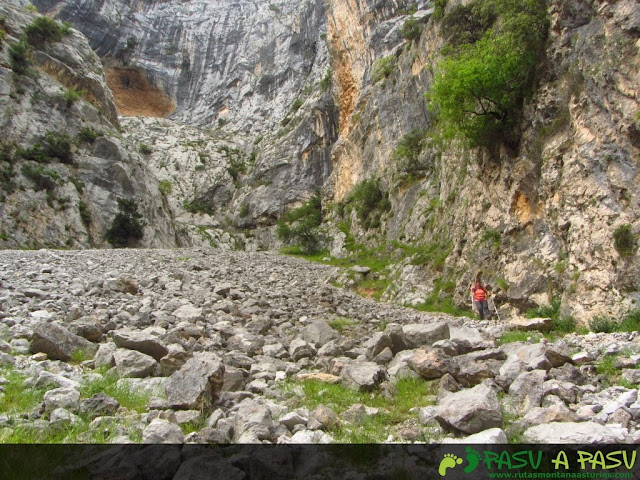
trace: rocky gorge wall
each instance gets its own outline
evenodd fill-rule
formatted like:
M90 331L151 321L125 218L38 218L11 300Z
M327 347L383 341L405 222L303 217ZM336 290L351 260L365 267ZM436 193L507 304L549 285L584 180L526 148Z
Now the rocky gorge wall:
M157 186L142 158L121 136L113 98L104 78L101 62L80 33L71 29L59 42L50 42L28 49L21 57L27 61L24 73L16 71L14 48L27 25L31 25L37 16L6 2L0 2L3 37L0 52L0 110L2 189L0 196L0 245L4 248L22 248L61 247L84 248L107 245L105 234L118 211L117 198L136 199L139 212L145 218L144 237L140 244L155 247L175 245L175 234L172 223Z
M379 177L385 190L391 192L392 211L383 220L382 234L388 239L434 246L447 260L430 271L406 263L396 268L396 300L419 304L435 290L434 281L457 284L454 293L459 304L466 305L466 286L479 269L488 281L501 290L499 299L523 309L561 297L566 311L582 321L597 315L615 315L628 308L636 308L639 286L637 250L625 257L614 248L614 231L627 224L636 237L640 229L638 202L638 35L640 9L635 2L584 2L550 2L551 29L544 62L539 67L536 92L526 103L522 121L522 138L518 150L494 155L453 145L427 144L418 160L426 168L423 180L407 179L393 154L400 140L415 129L428 130L434 123L423 94L429 89L445 35L439 20L414 14L426 24L419 41L411 42L397 36L382 49L366 48L366 61L345 62L340 78L358 79L350 116L341 110L341 135L334 148L334 168L331 183L335 200L343 199L359 181ZM364 35L346 34L342 38L343 51L362 52ZM386 56L392 66L383 79L371 79L377 63ZM333 20L336 33L345 22L352 25L360 16L344 14L349 20ZM448 2L447 13L459 2ZM354 12L343 6L340 12Z

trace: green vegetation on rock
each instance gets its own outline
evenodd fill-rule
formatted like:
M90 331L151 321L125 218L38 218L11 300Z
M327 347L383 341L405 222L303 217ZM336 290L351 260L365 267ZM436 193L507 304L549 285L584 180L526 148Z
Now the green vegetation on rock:
M637 242L632 230L631 225L625 224L620 226L615 230L613 235L614 239L614 246L619 255L624 258L630 257L635 254L637 247Z
M315 194L303 205L293 210L287 212L283 215L278 223L277 235L280 240L287 244L295 244L299 246L305 254L311 254L317 252L320 246L318 234L318 228L322 222L322 209L321 200L319 194Z
M516 130L524 100L532 91L536 69L542 56L549 26L546 0L475 0L465 8L470 8L471 16L460 15L459 9L455 9L442 20L447 24L447 17L454 14L472 20L477 20L474 10L485 12L486 23L491 20L495 11L495 20L486 31L481 32L487 25L482 22L473 29L472 37L456 35L456 45L439 63L432 87L427 96L433 109L438 113L440 133L444 139L462 139L471 147L494 147L500 144L512 145L517 142ZM451 25L460 25L459 20Z
M142 216L138 211L138 206L134 199L118 198L118 212L114 218L110 227L106 233L106 240L113 246L117 248L122 248L135 245L135 243L143 238L144 234L144 222L141 220Z

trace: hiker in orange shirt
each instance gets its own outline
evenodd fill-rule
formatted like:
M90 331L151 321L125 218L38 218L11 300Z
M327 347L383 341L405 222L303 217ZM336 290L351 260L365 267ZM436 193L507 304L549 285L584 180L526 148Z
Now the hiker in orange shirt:
M481 320L485 320L485 317L490 320L491 318L491 314L488 307L488 292L486 287L481 283L480 279L477 279L474 286L474 284L469 285L469 289L472 294L473 304L476 309L477 310Z

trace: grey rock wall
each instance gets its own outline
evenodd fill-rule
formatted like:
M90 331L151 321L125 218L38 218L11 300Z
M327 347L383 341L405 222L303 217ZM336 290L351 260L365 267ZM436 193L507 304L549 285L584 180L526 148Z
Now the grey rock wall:
M0 53L0 124L3 155L0 161L3 174L2 194L0 200L1 247L74 247L107 246L105 234L117 212L117 198L134 198L146 224L142 246L174 246L176 241L171 220L163 204L156 180L150 174L141 156L122 139L111 93L107 87L100 61L81 34L73 30L59 42L47 43L41 48L34 48L30 53L31 62L27 73L17 74L11 70L9 48L17 42L25 26L34 21L35 15L6 2L0 2L0 16L4 16L6 35ZM33 160L21 153L45 144L47 133L69 141L70 155L65 161L55 158L44 161ZM83 129L94 131L98 137L93 141L81 141L79 135ZM67 96L72 89L79 96L70 101Z

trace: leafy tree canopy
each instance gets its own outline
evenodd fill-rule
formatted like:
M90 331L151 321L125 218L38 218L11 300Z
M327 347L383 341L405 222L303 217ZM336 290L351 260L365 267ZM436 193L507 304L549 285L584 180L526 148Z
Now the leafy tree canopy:
M442 136L446 139L460 138L466 141L470 147L494 146L502 142L508 144L514 143L514 131L518 121L523 101L533 88L535 70L541 56L547 36L549 22L545 0L475 0L471 6L486 14L483 19L492 18L487 12L496 12L495 21L476 41L472 38L450 50L449 54L439 63L432 87L427 96L433 109L438 112ZM446 15L442 23L448 22Z

